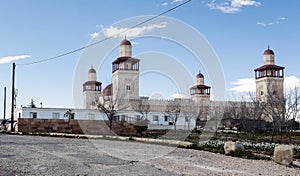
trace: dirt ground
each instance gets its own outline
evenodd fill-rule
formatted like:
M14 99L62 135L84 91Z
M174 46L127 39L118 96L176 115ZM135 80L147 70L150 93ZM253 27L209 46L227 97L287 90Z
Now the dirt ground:
M95 140L87 139L65 138L51 137L14 135L0 134L0 175L300 175L300 168L296 166L294 167L287 167L276 164L272 161L258 160L249 160L201 151L181 149L174 147L165 146L129 141L118 141L99 139Z

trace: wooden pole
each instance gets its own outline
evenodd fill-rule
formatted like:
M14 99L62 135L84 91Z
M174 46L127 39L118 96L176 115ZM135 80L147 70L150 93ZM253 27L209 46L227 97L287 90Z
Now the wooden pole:
M15 63L13 63L12 68L12 85L11 92L12 90L11 105L11 132L15 131L14 130L14 110L15 106L14 108L15 91L15 70L16 66Z

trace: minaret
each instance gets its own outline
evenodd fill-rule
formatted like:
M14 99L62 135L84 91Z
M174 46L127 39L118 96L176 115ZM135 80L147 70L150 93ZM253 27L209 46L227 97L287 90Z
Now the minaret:
M96 103L101 95L101 87L102 83L97 81L97 75L96 70L91 67L88 72L88 81L83 84L83 108L88 109L95 109L96 107Z
M129 40L128 41L125 36L125 39L120 42L120 50L119 56L116 60L112 62L112 90L113 88L112 94L114 99L123 97L127 96L127 98L132 99L138 99L139 97L139 59L135 58L132 57L132 46Z
M192 99L196 104L203 103L208 103L210 100L210 87L205 85L204 82L204 75L199 72L200 73L196 75L196 85L190 88L190 94Z
M258 101L262 101L266 102L269 100L274 102L274 98L281 100L283 100L284 96L283 90L284 76L284 67L275 65L275 55L273 51L271 50L269 46L268 45L268 49L264 51L263 57L264 61L264 65L254 70L255 71L256 87L256 98Z
M119 57L132 57L132 46L130 42L130 41L127 40L125 35L125 39L121 41L119 51Z

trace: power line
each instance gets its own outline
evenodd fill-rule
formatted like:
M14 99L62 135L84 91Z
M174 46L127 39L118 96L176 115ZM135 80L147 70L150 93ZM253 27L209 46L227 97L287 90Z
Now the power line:
M64 53L56 56L44 59L41 59L36 61L25 63L19 64L15 64L22 66L35 64L57 59L70 54L77 52L89 47L96 45L112 38L114 37L110 36L103 39L90 44L84 46ZM149 18L149 19L143 21L135 25L134 25L127 29L114 35L114 36L119 35L128 31L131 30L131 29L139 26L153 20L153 19L158 18L158 17L170 12L192 1L193 0L188 0L184 2L159 14Z

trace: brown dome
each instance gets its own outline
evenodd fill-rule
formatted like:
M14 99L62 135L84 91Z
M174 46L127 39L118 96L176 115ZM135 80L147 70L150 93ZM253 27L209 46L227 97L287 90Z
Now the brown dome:
M264 55L271 55L269 54L274 55L274 52L270 49L269 45L267 50L265 50Z
M199 73L198 73L196 77L197 78L204 78L203 74Z
M270 54L274 55L274 52L272 50L268 49L264 52L264 55L270 55Z
M88 73L96 73L96 70L92 68L90 69L89 69Z
M112 94L112 84L110 84L108 85L104 88L102 93L103 93L104 96L111 96Z
M130 41L129 41L126 39L125 39L121 41L120 44L121 45L131 45Z

